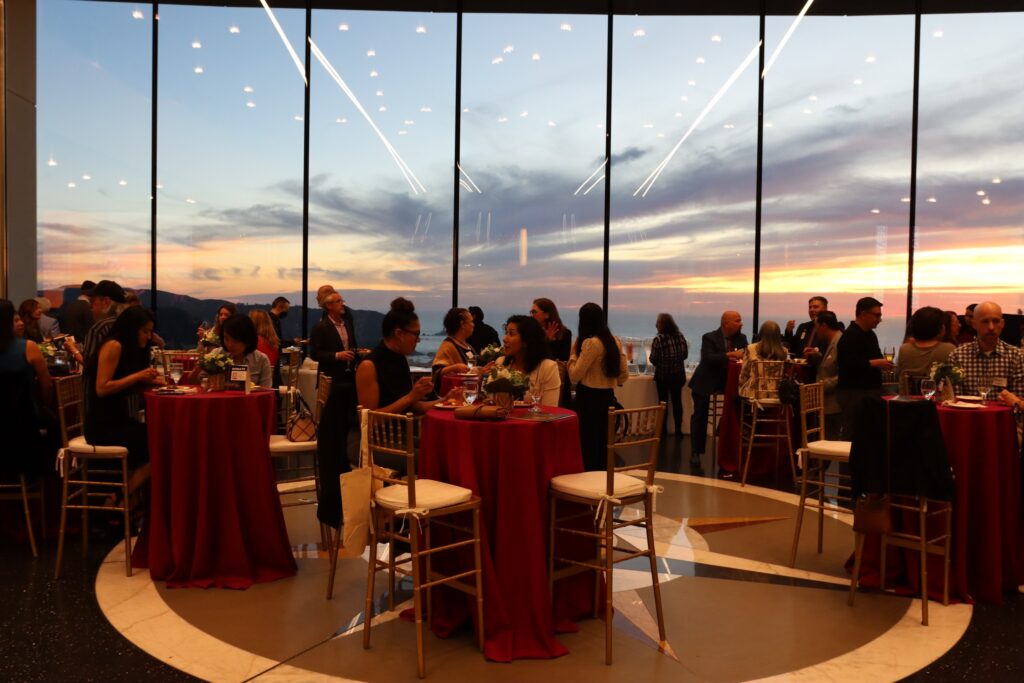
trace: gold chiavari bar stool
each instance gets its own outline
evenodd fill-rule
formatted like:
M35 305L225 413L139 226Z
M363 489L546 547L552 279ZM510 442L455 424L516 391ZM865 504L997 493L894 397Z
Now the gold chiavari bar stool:
M754 364L752 371L754 378L754 397L741 397L740 406L740 423L739 462L742 470L741 485L745 486L754 447L759 444L774 447L778 458L778 446L776 442L785 440L786 446L785 451L789 459L794 485L797 481L796 466L794 462L790 423L790 407L779 399L778 385L785 373L785 361L776 361L756 359L748 361Z
M601 578L605 583L605 664L612 663L612 631L613 569L615 564L639 557L648 557L656 606L660 645L665 646L666 638L653 532L654 495L659 488L654 483L659 444L665 416L665 402L657 406L620 410L608 409L607 471L584 472L557 476L551 480L550 501L549 573L550 589L553 595L555 581L583 572L595 572L595 617L599 612L598 592ZM564 557L557 553L555 542L557 534L568 534L594 539L596 552L594 557L582 560ZM647 550L627 551L615 548L615 532L632 525L646 530ZM642 462L616 467L615 462L616 449L647 447L646 457ZM643 504L643 517L626 520L614 518L614 507ZM558 503L572 503L588 507L583 513L574 512L558 517ZM594 529L582 529L564 524L584 517L593 520ZM629 476L628 471L643 476Z
M62 560L68 510L81 510L82 552L84 558L88 545L88 511L114 512L123 515L125 543L125 561L126 575L131 577L131 528L129 492L128 449L120 446L94 446L87 443L84 436L84 414L83 379L77 375L55 379L61 434L62 449L60 460L62 483L61 513L54 579L59 579ZM119 494L120 502L115 500ZM115 501L110 500L113 494Z
M796 452L801 462L800 495L790 561L791 568L795 564L805 507L818 510L817 545L817 554L823 553L823 522L825 510L837 510L825 500L826 489L835 489L835 499L852 503L849 475L840 471L833 474L827 474L832 463L848 464L851 444L847 441L833 441L824 439L825 427L824 384L814 383L800 386L800 415L802 435L802 447Z
M387 570L389 582L388 609L393 610L397 574L412 577L417 649L417 671L420 678L425 677L424 620L430 621L431 588L445 584L476 599L478 647L483 650L485 638L480 543L480 499L468 489L438 481L417 478L415 468L413 416L367 411L368 466L371 472L368 576L363 635L363 648L370 648L371 623L374 613L374 584L376 571ZM460 549L459 556L471 549L473 553L473 567L446 574L436 571L432 560L437 554ZM396 478L373 466L377 455L404 458L406 473L405 478ZM457 534L459 539L436 547L431 542L431 527L435 525ZM411 549L410 557L398 561L395 556L395 541L408 543ZM471 513L472 527L468 528L449 520L454 514ZM387 542L389 552L387 561L377 559L378 542ZM336 563L336 555L332 565L331 584ZM335 541L335 554L340 543Z

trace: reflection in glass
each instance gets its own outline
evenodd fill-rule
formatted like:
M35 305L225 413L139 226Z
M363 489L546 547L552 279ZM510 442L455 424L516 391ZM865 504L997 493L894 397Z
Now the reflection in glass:
M78 287L83 280L115 279L126 287L150 289L150 216L151 22L134 20L124 3L41 0L37 6L37 220L38 288L45 290L55 306L61 305L60 287Z
M804 17L765 78L765 102L760 319L805 321L808 297L823 294L842 322L853 320L856 299L870 295L883 302L883 322L876 331L882 346L898 346L904 337L907 275L908 204L900 200L909 194L910 172L914 23L912 16L864 17ZM771 53L792 23L792 17L769 17L766 22L766 53Z
M460 188L459 303L464 306L480 305L492 325L505 320L510 313L525 313L538 296L554 299L566 324L574 328L578 307L589 301L601 301L603 269L603 182L586 192L576 190L603 162L606 91L607 18L581 15L573 16L570 31L560 27L564 22L554 15L490 15L466 15L463 27L461 161L464 182Z
M304 79L263 8L229 8L162 5L160 9L158 136L158 179L160 183L158 210L158 290L205 300L198 303L176 297L160 307L160 331L174 346L195 344L197 323L214 315L219 299L267 308L281 294L294 303L301 301L301 261ZM305 11L276 8L275 15L294 50L301 51L304 41ZM284 337L299 336L291 317ZM228 25L238 25L238 34L225 30ZM191 46L199 39L201 50Z
M701 334L718 327L722 311L734 308L749 316L752 303L757 122L757 61L746 62L759 41L757 17L615 17L612 120L613 130L609 319L614 332L641 338L655 336L654 322L659 311L671 313L691 344L697 344ZM687 136L652 185L648 180L683 137Z

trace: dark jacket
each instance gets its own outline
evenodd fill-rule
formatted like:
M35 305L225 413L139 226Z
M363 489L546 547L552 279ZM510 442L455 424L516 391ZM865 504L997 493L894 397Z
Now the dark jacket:
M940 500L953 500L953 478L935 404L929 401L886 400L878 397L866 397L856 407L850 461L853 493L855 497L865 493L891 493L923 496ZM891 418L891 449L887 458L887 421Z
M326 317L317 323L313 328L310 339L311 356L319 365L319 372L329 374L336 384L340 382L354 383L354 373L358 358L354 361L342 361L335 358L337 352L348 350L356 350L358 347L355 335L355 328L351 310L346 305L342 312L341 320L347 332L349 343L347 347L343 345L342 340L333 322Z
M723 392L726 384L727 372L726 340L721 328L702 335L702 340L700 362L690 381L690 389L694 394L709 395ZM738 332L731 340L733 351L745 348L748 344L746 336Z
M864 331L855 321L844 333L837 345L838 361L838 389L880 389L882 384L881 369L870 366L870 360L883 358L876 334L873 330Z
M466 341L474 350L478 354L485 348L491 344L500 345L499 337L497 331L489 325L482 321L474 325L474 331Z
M60 318L60 327L63 332L73 335L78 342L83 342L88 332L94 321L90 304L86 301L80 299L76 299L67 305Z

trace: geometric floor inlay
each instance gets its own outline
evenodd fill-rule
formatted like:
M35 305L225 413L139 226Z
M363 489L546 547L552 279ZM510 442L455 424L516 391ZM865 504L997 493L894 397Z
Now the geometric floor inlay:
M849 515L834 513L825 517L823 553L815 553L816 520L806 521L795 569L788 566L797 498L789 493L686 475L659 474L665 492L657 495L655 536L668 646L659 651L649 564L643 557L617 565L614 578L614 665L605 667L603 621L582 620L577 633L558 635L571 653L556 660L518 660L510 664L487 663L473 646L472 634L462 632L444 640L426 635L427 673L442 680L535 681L600 681L897 680L928 665L957 643L970 620L971 606L930 603L930 626L921 627L919 601L879 592L861 592L853 609L845 605L849 579L842 568L853 544ZM286 519L300 570L295 577L238 591L167 588L151 581L146 571L124 577L121 545L113 550L96 577L96 595L102 610L115 628L137 646L170 665L209 681L343 680L392 682L416 680L414 626L397 618L398 610L374 618L373 648L363 651L360 637L366 576L365 559L340 560L333 601L324 598L328 560L317 548L318 530L310 507L286 508ZM645 548L646 538L639 529L624 529L617 542L623 547Z

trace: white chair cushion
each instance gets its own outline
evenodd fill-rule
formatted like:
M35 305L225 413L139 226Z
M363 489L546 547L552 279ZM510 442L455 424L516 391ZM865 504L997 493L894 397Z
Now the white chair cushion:
M108 456L115 457L126 456L128 452L127 448L120 446L94 446L87 443L84 436L78 436L69 440L68 450L73 453L78 454Z
M606 471L590 471L557 476L551 479L551 486L556 491L574 496L598 500L606 493L607 475ZM613 480L614 490L613 496L618 498L642 493L645 489L645 484L643 480L620 473L616 473Z
M317 440L301 442L295 442L289 441L285 435L275 435L270 436L270 452L272 455L279 454L304 452L315 451L317 448Z
M442 508L466 502L472 497L472 490L462 487L428 479L417 479L415 484L416 488L416 508L431 510ZM408 485L391 485L379 489L375 495L375 499L378 504L384 507L395 510L408 508Z
M850 454L851 442L847 441L820 440L809 442L807 449L812 456L818 456L836 458L844 457L848 458Z

